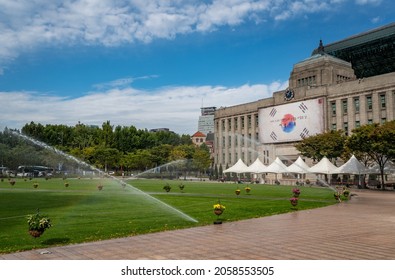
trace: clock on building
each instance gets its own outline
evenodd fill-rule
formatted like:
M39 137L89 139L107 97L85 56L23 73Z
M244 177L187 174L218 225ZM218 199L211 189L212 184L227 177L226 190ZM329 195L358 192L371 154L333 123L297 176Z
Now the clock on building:
M288 88L285 92L284 95L284 99L285 101L289 101L293 99L294 98L294 94L293 90L292 90Z

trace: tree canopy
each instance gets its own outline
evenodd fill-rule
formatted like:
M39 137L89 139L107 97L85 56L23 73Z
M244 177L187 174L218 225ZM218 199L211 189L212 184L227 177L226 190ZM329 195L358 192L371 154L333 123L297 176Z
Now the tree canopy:
M133 126L113 126L108 120L100 126L89 126L79 122L74 126L43 124L33 122L26 124L22 129L23 134L66 152L98 168L105 170L138 170L142 171L156 167L175 160L186 159L194 161L193 166L200 171L204 171L208 168L209 150L193 146L190 135L179 135L170 131L163 131L151 132L145 129L138 129ZM13 168L21 163L21 157L28 157L30 147L17 139L11 141L6 131L0 133L0 158ZM31 163L32 159L23 159L24 164Z

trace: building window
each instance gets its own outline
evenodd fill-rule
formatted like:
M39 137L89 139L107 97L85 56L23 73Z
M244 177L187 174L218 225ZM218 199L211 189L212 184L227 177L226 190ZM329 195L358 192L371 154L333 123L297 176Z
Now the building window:
M224 148L225 144L225 136L223 136L222 139L222 145Z
M237 148L238 144L238 137L236 134L235 139L235 145Z
M342 100L342 106L343 114L347 114L347 109L348 103L347 105L347 100Z
M222 131L225 131L225 120L223 120L221 121Z
M234 118L234 126L236 132L238 128L238 119L236 118Z
M360 105L359 98L355 98L354 101L354 105L355 113L359 113L360 111Z
M386 95L384 94L380 94L380 105L381 109L385 109L386 107Z
M257 127L259 126L259 120L258 115L255 115L256 128Z
M228 145L231 146L232 138L231 136L228 136Z
M381 118L381 124L384 124L386 122L386 118Z
M248 117L248 128L251 128L252 124L252 118L250 114Z
M337 130L337 126L336 123L333 123L332 126L332 130L335 131Z
M228 131L231 131L232 126L231 121L231 119L228 119Z
M372 119L368 119L368 124L373 124L373 120Z
M372 96L367 96L366 99L367 106L367 110L370 110L368 111L372 110L373 106L372 108Z
M355 127L358 128L360 127L360 121L359 120L355 122Z
M346 121L344 124L343 122L343 127L346 135L348 135L348 124Z
M243 130L245 127L244 121L244 117L241 117L241 124Z
M336 116L336 102L331 102L331 106L332 116Z

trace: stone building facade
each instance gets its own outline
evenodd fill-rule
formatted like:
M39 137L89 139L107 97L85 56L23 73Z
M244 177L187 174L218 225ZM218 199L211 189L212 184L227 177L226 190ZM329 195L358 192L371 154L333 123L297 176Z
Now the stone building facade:
M351 63L326 53L321 41L319 47L312 56L294 65L289 80L289 89L273 93L272 97L230 107L216 109L214 123L215 138L214 151L214 164L225 166L232 166L240 158L248 165L254 162L257 157L266 165L272 163L277 156L287 165L296 160L299 155L298 151L294 148L294 144L303 138L280 141L276 137L272 142L268 141L265 143L264 139L270 139L268 134L273 130L269 125L264 125L260 122L265 119L261 116L263 111L270 109L274 112L285 106L297 105L302 102L307 103L316 100L322 105L322 111L316 118L322 118L322 125L317 132L342 129L347 133L351 133L352 129L370 123L381 123L395 119L395 72L388 73L362 78L357 78L352 67ZM306 159L306 163L311 166L313 163Z

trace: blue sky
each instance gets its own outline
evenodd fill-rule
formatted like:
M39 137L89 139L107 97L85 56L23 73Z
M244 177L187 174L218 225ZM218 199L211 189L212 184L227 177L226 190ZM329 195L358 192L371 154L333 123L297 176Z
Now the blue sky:
M207 0L203 1L185 0L65 0L0 0L0 127L20 128L31 121L38 123L74 125L80 121L85 124L99 125L108 120L114 125L131 126L148 129L166 127L180 134L192 134L196 131L201 106L230 106L253 101L271 96L273 92L287 87L289 75L294 64L310 56L321 38L325 45L394 21L395 5L392 0L277 0Z

